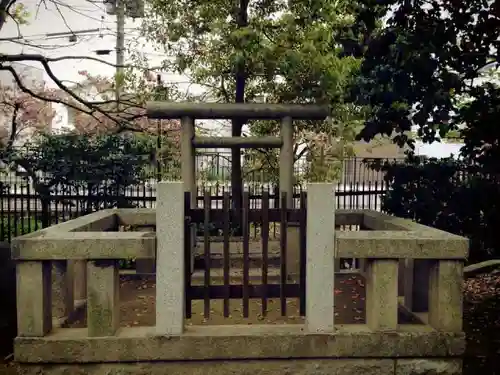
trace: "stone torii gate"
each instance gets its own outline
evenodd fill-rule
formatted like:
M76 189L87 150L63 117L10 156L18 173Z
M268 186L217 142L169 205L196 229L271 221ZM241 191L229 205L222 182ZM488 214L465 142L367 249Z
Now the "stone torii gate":
M195 148L280 148L279 167L279 183L280 197L283 192L287 192L287 206L292 208L293 198L293 174L294 170L293 135L293 120L325 120L329 113L329 106L290 104L238 103L194 103L148 102L147 107L147 117L153 119L181 119L181 174L185 192L191 192L191 204L194 208L196 204ZM240 119L245 121L250 120L281 120L280 136L247 137L203 137L195 136L195 122L197 120L227 120ZM298 230L289 227L290 232L287 237L291 240L287 245L287 251L291 256L287 257L294 263L298 262ZM294 270L299 264L290 264L290 270ZM295 252L292 247L297 247ZM297 257L293 254L297 252ZM292 260L297 258L296 262Z

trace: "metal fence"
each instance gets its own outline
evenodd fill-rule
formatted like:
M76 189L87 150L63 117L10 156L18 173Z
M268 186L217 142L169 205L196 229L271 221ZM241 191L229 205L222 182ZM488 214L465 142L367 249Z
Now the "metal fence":
M0 241L9 241L14 237L34 231L47 226L72 219L100 209L118 207L133 207L156 208L156 180L151 179L138 186L131 186L121 189L100 189L90 192L82 188L63 186L57 186L52 189L50 197L43 199L37 194L29 180L21 177L12 178L3 181L6 185L0 195ZM381 210L381 198L386 191L382 173L372 170L357 157L345 162L357 166L355 175L353 169L345 169L343 177L336 187L336 201L338 209L366 209ZM262 208L262 196L266 193L270 199L270 208L278 208L278 188L274 183L248 180L244 184L243 191L248 192L251 210ZM210 194L212 208L222 208L224 192L231 192L231 183L224 178L213 180L199 180L197 197L198 207L203 207L203 193L208 190ZM294 208L298 204L300 193L306 190L306 182L296 184L294 194ZM271 229L271 236L276 235L276 229ZM259 236L255 228L251 236ZM201 157L213 157L205 154Z

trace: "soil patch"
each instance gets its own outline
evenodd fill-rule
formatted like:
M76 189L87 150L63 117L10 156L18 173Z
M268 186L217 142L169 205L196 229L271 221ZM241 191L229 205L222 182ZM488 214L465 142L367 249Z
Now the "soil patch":
M268 311L266 315L262 314L261 299L251 299L249 305L249 318L244 318L242 312L242 300L230 300L230 318L223 317L223 300L211 301L209 318L205 319L203 315L204 300L197 300L192 302L192 318L186 321L188 325L222 325L245 324L297 324L304 323L304 318L300 316L298 299L290 297L287 301L287 316L281 316L280 303L279 299L268 299ZM155 294L156 285L154 276L150 276L139 279L125 275L121 277L120 294L121 326L125 327L136 326L155 326ZM336 276L336 287L334 291L336 304L335 309L336 324L361 324L365 322L365 287L363 278L355 274L342 274ZM75 321L69 327L86 327L86 311L82 311ZM401 324L413 322L401 313L399 319Z
M466 280L464 284L464 329L467 339L467 348L466 355L464 359L464 375L478 375L476 374L500 375L500 274L483 274Z

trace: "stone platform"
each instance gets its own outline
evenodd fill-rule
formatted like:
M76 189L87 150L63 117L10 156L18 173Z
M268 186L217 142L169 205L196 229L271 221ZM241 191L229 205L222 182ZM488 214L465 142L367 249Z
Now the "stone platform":
M461 356L464 350L463 334L439 333L425 326L404 325L396 332L372 332L362 325L336 326L336 333L322 334L306 333L304 325L258 326L237 326L218 327L190 327L180 336L157 336L153 327L122 328L114 337L87 338L86 329L60 329L43 338L16 338L16 360L22 363L23 374L49 373L54 375L65 374L97 375L196 374L286 374L399 375L457 375L461 374Z

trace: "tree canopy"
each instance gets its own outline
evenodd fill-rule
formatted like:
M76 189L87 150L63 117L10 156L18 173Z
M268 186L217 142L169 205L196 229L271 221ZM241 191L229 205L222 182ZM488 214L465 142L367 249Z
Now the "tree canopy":
M381 11L392 10L384 27L371 38L367 45L359 77L352 92L354 102L369 106L371 111L359 138L370 140L377 134L386 134L394 137L395 142L412 146L411 127L416 126L423 141L432 142L455 130L460 130L465 138L466 145L464 152L476 156L482 142L478 139L498 138L499 133L493 134L491 121L497 111L498 88L490 82L481 79L485 69L498 63L500 28L500 1L456 1L393 0L381 2L364 16L374 21L379 17Z
M296 140L305 147L295 149L298 157L309 149L310 132L325 132L336 137L353 138L348 132L362 124L364 107L345 102L345 94L361 63L359 50L368 27L356 23L358 14L363 8L358 2L317 0L277 1L258 0L224 1L166 1L150 0L151 7L143 21L143 35L169 57L164 62L165 69L189 75L191 81L207 90L202 99L212 101L241 102L309 103L313 102L331 105L333 113L332 121L325 123L301 122L296 124ZM277 133L279 127L277 122L250 122L250 131L257 135ZM239 150L232 156L232 187L240 179ZM277 158L273 153L258 150L256 156L261 155L262 168ZM232 135L240 136L243 123L232 122Z

